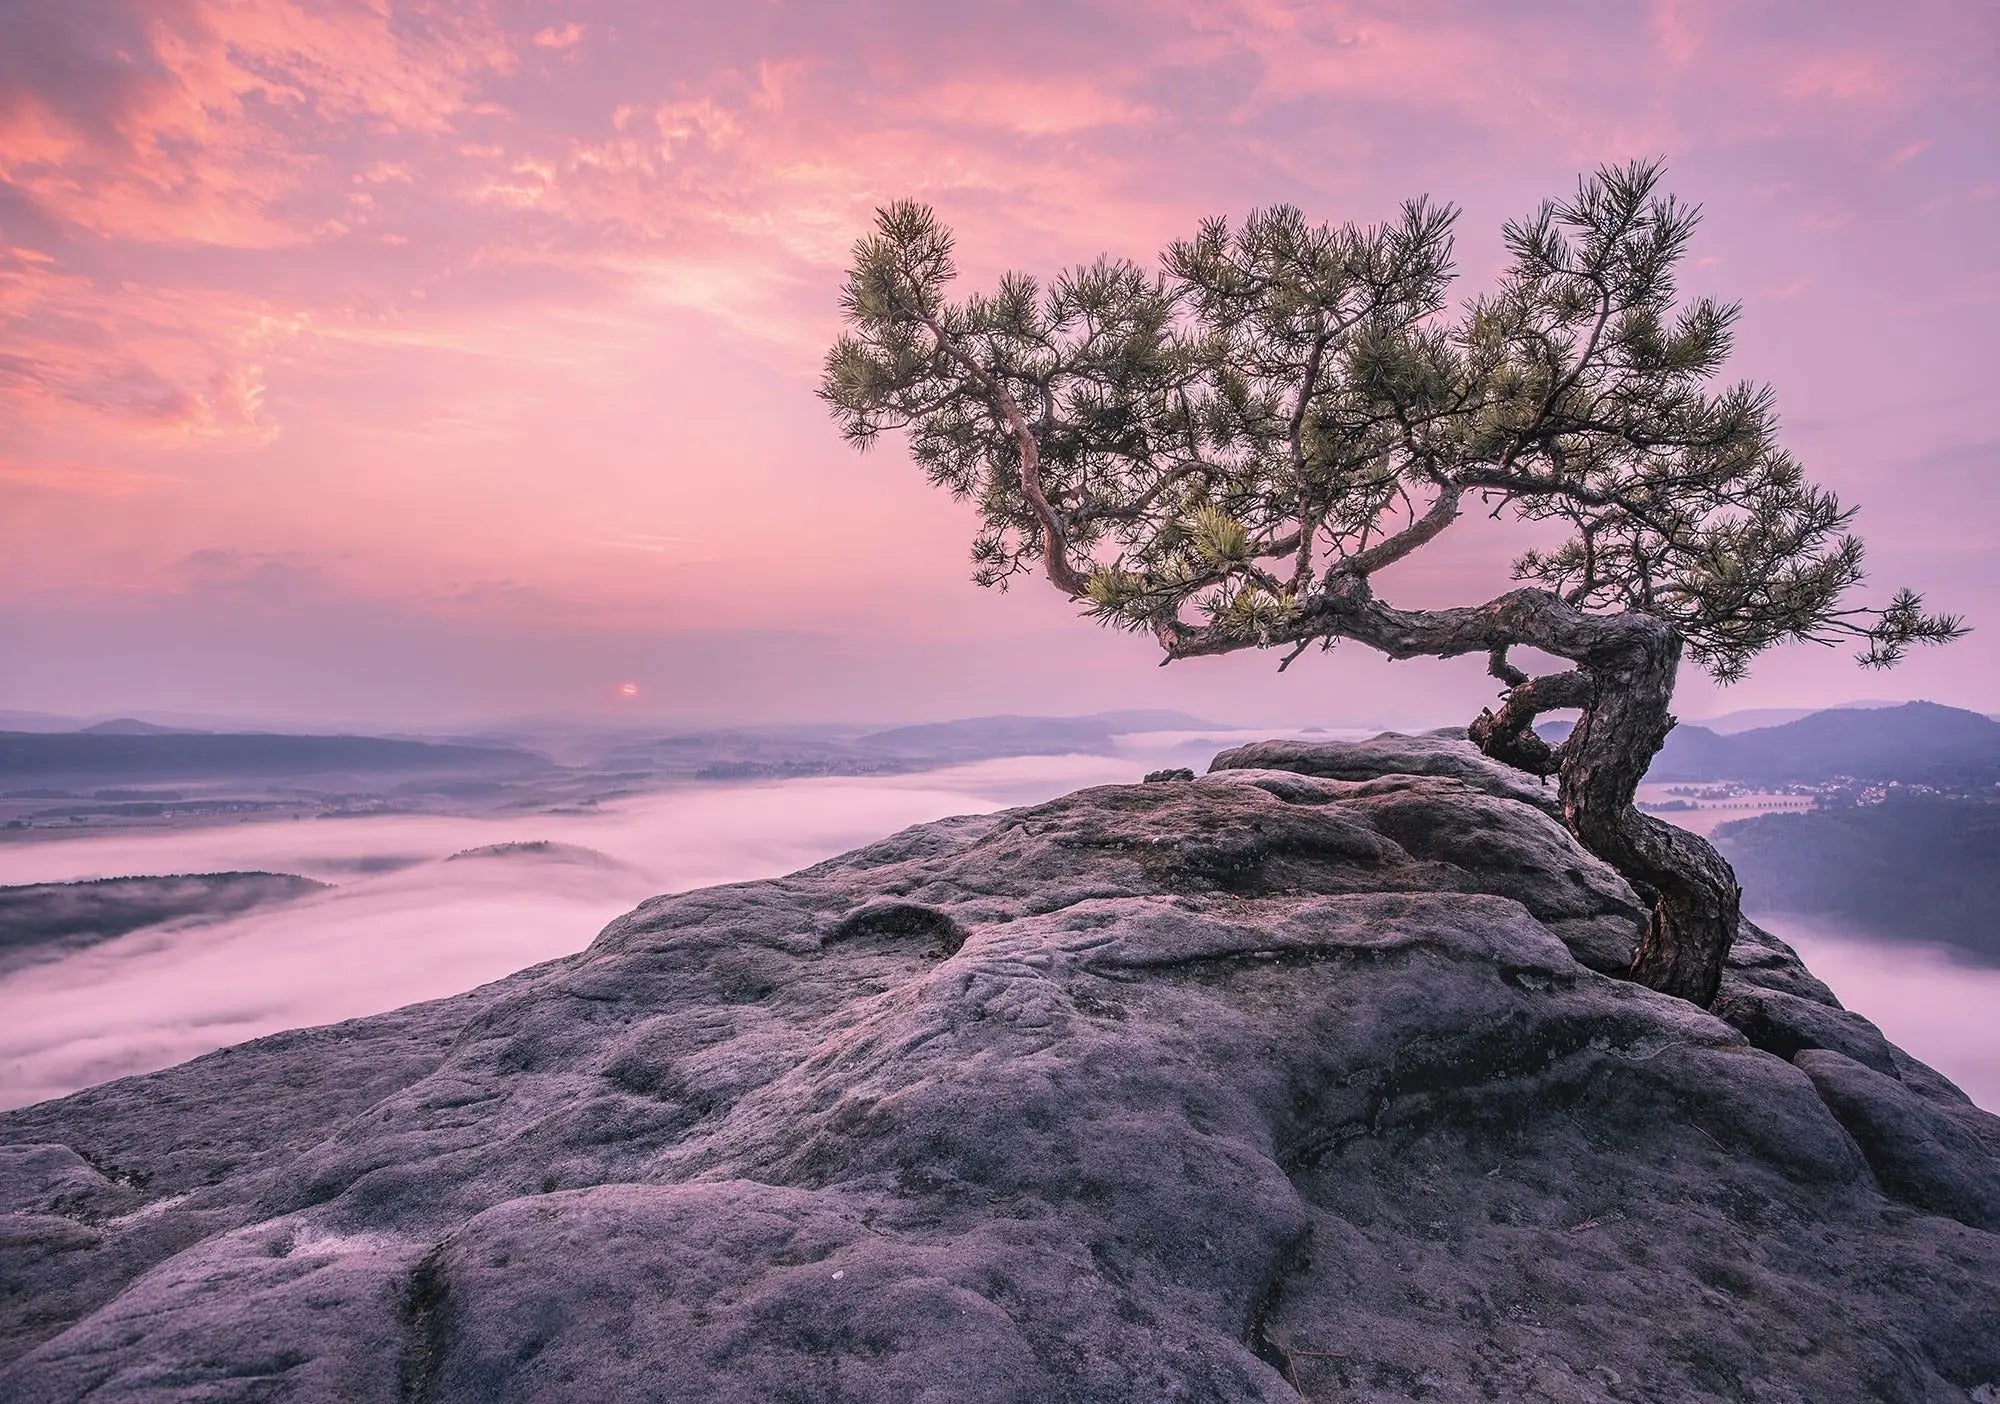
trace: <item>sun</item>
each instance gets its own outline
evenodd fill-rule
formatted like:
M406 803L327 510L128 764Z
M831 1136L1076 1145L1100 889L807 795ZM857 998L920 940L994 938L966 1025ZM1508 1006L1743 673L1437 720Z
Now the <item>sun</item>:
M628 700L637 698L640 694L640 686L635 682L628 681L619 684L616 690L619 697Z

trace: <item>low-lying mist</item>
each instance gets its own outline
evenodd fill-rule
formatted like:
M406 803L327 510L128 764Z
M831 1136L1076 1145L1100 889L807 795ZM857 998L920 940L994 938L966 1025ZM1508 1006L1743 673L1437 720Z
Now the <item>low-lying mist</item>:
M1832 987L1844 1004L1876 1023L1893 1043L1947 1075L1980 1106L2000 1112L2000 968L1976 964L1950 948L1892 941L1820 916L1755 911L1753 892L1752 919L1794 947L1815 975Z
M1194 764L1250 735L1127 737L1120 755L1007 758L897 776L825 778L675 788L624 797L593 812L471 817L412 815L262 822L68 836L0 844L0 885L251 869L296 874L334 884L324 893L218 920L151 927L0 976L0 1107L23 1105L119 1076L156 1069L280 1029L332 1022L458 993L526 966L583 949L605 924L651 895L783 874L926 820L1035 802L1092 784L1132 782L1156 766ZM1932 949L1884 942L1810 918L1775 916L1765 919L1851 1007L1877 1021L1890 1038L1959 1082L1980 1104L2000 1109L1999 971L1965 966ZM453 855L505 845L531 845L455 859Z
M677 788L623 798L594 812L497 817L387 816L230 824L0 844L0 885L76 881L103 877L253 869L302 875L335 884L324 893L219 921L149 928L0 977L0 1107L27 1104L125 1074L149 1071L276 1030L341 1020L452 994L585 946L606 923L651 895L786 873L926 820L1034 802L1092 784L1131 782L1156 765L1187 764L1187 737L1164 733L1132 738L1117 756L1052 756L991 760L914 774ZM569 846L589 853L518 850L450 860L467 850L536 842ZM1208 733L1202 756L1247 737Z

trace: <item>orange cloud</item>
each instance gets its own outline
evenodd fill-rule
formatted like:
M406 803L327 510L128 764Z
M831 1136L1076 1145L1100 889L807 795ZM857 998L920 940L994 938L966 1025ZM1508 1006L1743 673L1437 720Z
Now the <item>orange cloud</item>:
M97 463L16 461L0 456L0 483L18 489L35 489L90 498L121 498L159 488L176 480L169 474Z
M278 317L257 300L112 285L64 271L45 258L0 257L0 346L0 399L13 437L29 429L84 425L162 442L204 440L250 444L266 442L278 432L263 413L264 375L260 357L298 328L296 320Z
M552 26L542 29L533 36L533 44L546 49L557 50L569 48L580 42L585 32L585 25L572 21L559 26Z
M420 133L443 132L472 104L476 84L486 75L511 69L514 51L480 4L445 6L422 0L346 0L310 6L295 0L159 0L140 12L145 52L97 75L102 92L92 95L26 85L0 95L0 180L27 194L44 212L98 235L161 244L269 247L308 240L314 226L283 208L320 170L329 126Z
M1156 109L1118 97L1104 75L1028 79L1007 75L954 81L919 90L895 106L907 118L966 125L1027 137L1062 136L1108 127L1135 127L1160 119Z

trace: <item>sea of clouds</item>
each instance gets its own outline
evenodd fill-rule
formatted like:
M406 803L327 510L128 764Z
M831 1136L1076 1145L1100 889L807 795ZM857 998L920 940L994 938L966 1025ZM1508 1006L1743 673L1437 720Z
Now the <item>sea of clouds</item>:
M1756 922L1794 947L1814 974L1828 984L1845 1005L1875 1022L1893 1043L1949 1077L1981 1107L2000 1113L2000 969L1975 964L1950 948L1876 939L1863 930L1818 916L1754 910L1750 912Z
M892 777L847 777L677 788L623 798L592 813L470 817L382 816L82 835L0 845L0 884L72 881L111 876L253 870L296 873L334 884L325 893L233 918L146 929L0 978L0 1107L28 1104L118 1076L152 1070L280 1029L338 1021L455 993L586 946L604 925L650 895L784 874L922 821L1040 801L1087 785L1130 782L1155 765L1188 763L1191 736L1163 733L1125 739L1119 755L1015 757ZM1877 1021L1892 1039L1952 1077L1985 1106L2000 1108L2000 1047L1991 1012L2000 1005L2000 971L1970 968L1923 948L1883 945L1800 917L1770 922L1851 1005ZM494 845L544 841L590 852L524 852L452 861L450 855ZM1210 732L1204 756L1241 738Z
M1118 755L1011 757L898 776L813 778L756 784L686 786L622 798L590 813L467 817L394 815L125 831L0 844L0 885L239 870L295 873L335 885L306 899L220 921L180 923L142 930L0 978L0 1107L27 1104L119 1076L156 1069L268 1032L352 1018L458 992L586 946L605 924L651 895L784 874L927 820L1037 802L1087 785L1130 782L1157 765L1186 764L1192 734L1155 733L1124 739ZM493 845L547 841L600 855L518 853L452 861L450 855ZM1209 732L1203 754L1261 735Z

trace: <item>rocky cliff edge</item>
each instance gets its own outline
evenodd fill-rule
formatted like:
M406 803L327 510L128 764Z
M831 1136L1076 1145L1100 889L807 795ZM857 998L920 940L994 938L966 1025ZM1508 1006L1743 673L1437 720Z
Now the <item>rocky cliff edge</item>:
M1781 942L1746 931L1715 1015L1618 980L1640 922L1632 891L1567 838L1537 788L1449 739L1388 737L1353 745L1268 743L1224 754L1201 780L1091 789L1036 807L927 824L789 877L657 898L610 925L587 950L446 1001L265 1039L0 1118L0 1399L13 1400L686 1401L1027 1404L1031 1401L1993 1401L2000 1387L2000 1123L1843 1008Z

